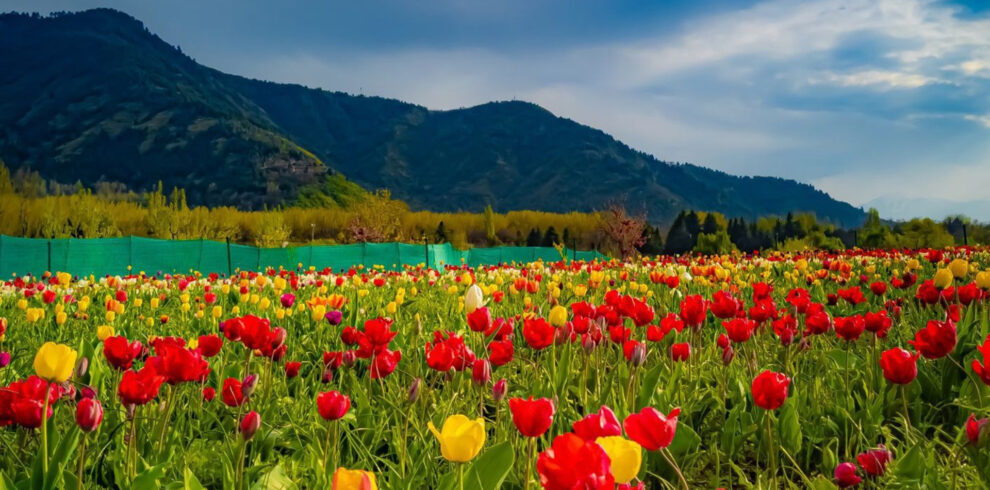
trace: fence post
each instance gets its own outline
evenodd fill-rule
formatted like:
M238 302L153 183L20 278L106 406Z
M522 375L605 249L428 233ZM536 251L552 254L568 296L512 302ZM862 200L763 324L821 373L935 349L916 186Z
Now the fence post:
M367 268L366 260L366 250L367 242L363 240L362 245L362 259L361 263Z
M232 277L232 265L231 250L230 239L228 236L226 240L227 266L228 264L228 277Z
M52 259L52 243L50 237L47 242L47 271L51 273Z
M962 228L964 241L964 246L968 246L968 240L966 223L962 224Z

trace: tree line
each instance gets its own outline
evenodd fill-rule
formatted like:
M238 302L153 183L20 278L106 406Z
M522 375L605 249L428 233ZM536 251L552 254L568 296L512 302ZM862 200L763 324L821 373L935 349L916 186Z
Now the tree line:
M990 242L990 226L957 215L938 222L926 218L896 223L883 221L875 210L870 210L862 228L846 230L817 220L813 214L801 213L748 220L715 212L683 210L669 226L649 223L645 218L627 213L623 206L614 204L596 213L521 211L496 213L489 205L483 213L442 213L410 210L404 202L393 199L386 189L366 194L348 206L294 206L248 212L231 207L189 207L183 188L164 189L161 184L149 192L135 193L119 185L101 184L91 189L80 184L68 185L45 180L36 173L21 168L12 174L0 161L0 234L41 238L93 238L131 235L165 239L208 239L272 247L307 243L330 244L401 241L415 243L449 243L458 248L506 245L519 246L565 246L585 250L593 249L619 256L747 251L771 249L793 251L812 249L941 247L960 244L985 244Z

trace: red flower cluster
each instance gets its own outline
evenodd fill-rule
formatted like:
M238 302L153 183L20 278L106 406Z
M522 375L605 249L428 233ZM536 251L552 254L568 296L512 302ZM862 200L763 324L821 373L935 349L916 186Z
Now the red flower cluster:
M7 386L0 389L0 427L15 424L25 428L33 429L41 426L43 418L42 414L46 393L48 394L48 410L44 417L45 420L52 415L54 403L64 395L65 391L58 384L45 382L42 378L33 375L22 381L16 381Z

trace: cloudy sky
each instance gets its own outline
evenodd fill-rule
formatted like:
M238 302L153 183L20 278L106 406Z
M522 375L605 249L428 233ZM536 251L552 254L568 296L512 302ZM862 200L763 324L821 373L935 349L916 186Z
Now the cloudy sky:
M434 109L465 107L493 100L518 99L536 102L557 114L605 130L630 145L665 160L691 162L737 174L782 176L813 183L836 197L858 205L877 199L936 198L943 200L987 200L990 188L990 0L789 0L585 1L563 0L417 0L313 1L216 0L174 1L0 0L0 10L75 10L96 6L116 7L144 21L149 28L202 63L232 73L335 90L398 98Z

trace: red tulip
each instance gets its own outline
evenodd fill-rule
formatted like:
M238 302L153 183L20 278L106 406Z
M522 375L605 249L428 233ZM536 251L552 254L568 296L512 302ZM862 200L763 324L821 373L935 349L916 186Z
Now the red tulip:
M203 357L210 358L218 354L222 348L223 344L223 340L218 336L214 334L199 336L197 348Z
M675 408L669 413L665 415L652 407L645 407L640 412L628 415L623 423L623 427L628 437L650 451L656 451L669 446L675 436L678 416L680 412L680 408Z
M49 408L44 418L52 417L54 403L63 396L64 391L59 384L46 382L42 378L33 375L22 381L16 381L5 387L0 387L0 427L13 424L32 429L40 427L43 419L42 415L46 392L48 393Z
M916 377L918 373L916 362L919 356L918 352L913 354L902 348L897 347L882 352L879 362L883 372L884 377L891 383L905 385L911 383Z
M351 405L350 398L337 391L327 391L319 394L316 400L319 415L325 420L332 421L340 419L348 412Z
M983 434L988 432L988 427L990 427L990 418L976 419L975 415L971 414L967 420L965 427L967 438L972 445L976 445L980 443Z
M502 401L507 393L507 383L506 379L502 378L493 384L492 391L492 396L493 400L497 403Z
M244 440L247 441L252 438L261 426L261 418L258 412L252 410L244 416L240 424L240 432Z
M497 367L504 365L513 360L514 354L514 345L511 340L506 339L501 341L493 341L488 344L489 356L491 364Z
M467 320L470 330L477 332L484 332L488 330L492 323L492 317L490 312L487 307L477 307L472 313L467 315Z
M285 369L286 377L289 379L296 377L298 375L301 368L301 362L295 361L291 361L285 363Z
M540 453L537 460L537 468L543 488L547 490L597 490L612 489L615 483L611 473L611 464L609 458L601 446L592 441L587 441L574 434L566 433L555 438L550 448Z
M532 349L541 350L550 346L554 342L555 330L552 326L542 318L536 318L534 319L528 319L524 320L523 329L523 336L526 342Z
M861 453L857 456L857 461L866 473L871 476L881 476L885 473L887 465L892 458L891 452L882 445L877 448Z
M727 319L735 317L737 312L743 307L742 302L733 297L731 293L724 291L718 291L712 296L712 300L710 304L710 308L715 317L722 319Z
M123 371L131 368L135 359L142 352L143 346L139 341L129 342L122 336L108 337L104 342L103 352L108 364L117 369Z
M835 469L834 474L834 480L841 489L858 485L863 479L857 475L857 469L855 465L848 462L840 463Z
M118 387L118 396L124 405L145 405L158 395L161 384L165 382L166 378L149 366L146 366L139 371L128 370L124 372Z
M207 386L202 389L202 394L204 402L210 402L214 399L216 394L216 390L211 386Z
M208 361L203 360L199 352L182 347L178 347L169 343L162 343L155 347L159 355L148 359L146 366L154 368L157 372L165 377L167 382L172 385L193 381L203 381L209 373Z
M885 294L887 289L887 285L883 282L878 281L870 284L870 288L872 293L877 296L881 296Z
M822 334L828 332L832 327L832 321L828 313L824 310L824 306L818 303L810 303L806 311L805 321L806 329L804 333L805 336Z
M674 361L685 361L689 359L691 350L691 347L689 343L685 342L686 343L678 343L672 344L671 349L671 356Z
M852 316L835 318L834 327L837 336L848 342L857 340L862 334L865 329L865 323L864 318L860 315L854 315Z
M401 350L393 351L386 349L373 358L371 365L369 367L369 371L371 379L377 379L386 377L394 371L401 359Z
M701 295L691 295L684 298L680 304L680 314L681 318L688 327L695 328L700 327L705 320L708 307L708 303L703 299Z
M972 360L972 367L973 370L985 385L990 386L990 334L988 336L983 344L976 347L978 351L982 356L982 363L978 360Z
M736 343L741 343L746 341L752 336L757 324L755 321L742 318L735 318L728 321L723 321L723 325L730 339Z
M472 379L475 384L480 385L485 385L491 380L491 365L489 361L485 359L476 359L473 364L472 369Z
M91 398L83 398L77 405L75 415L75 419L78 426L85 432L92 432L99 426L103 418L103 410L102 406L98 400Z
M528 399L518 398L513 398L509 399L509 407L512 414L514 424L519 432L526 437L540 437L547 431L552 423L555 410L553 403L550 399L545 398L535 399L529 397Z
M622 428L614 412L608 406L602 406L599 411L588 415L581 419L573 423L572 428L574 433L586 440L594 442L599 437L622 435Z
M428 367L439 372L447 372L453 367L454 361L454 351L448 346L446 342L438 342L435 346L429 342L425 346L425 358Z
M228 378L224 380L221 392L221 398L224 404L231 407L237 407L244 403L247 397L243 394L241 381L234 378Z
M888 331L892 325L892 321L885 309L878 312L867 312L864 317L866 330L874 333L877 338L885 338Z
M921 355L929 359L938 359L952 352L956 344L957 338L955 324L950 321L941 322L934 320L929 320L925 327L917 332L914 340L908 341Z
M786 401L788 394L788 387L791 381L787 376L781 373L774 372L767 370L759 374L752 382L752 393L755 404L761 408L768 410L776 410Z
M793 341L797 333L797 327L798 323L796 319L788 313L772 322L772 327L774 332L778 337L782 345L789 346Z

